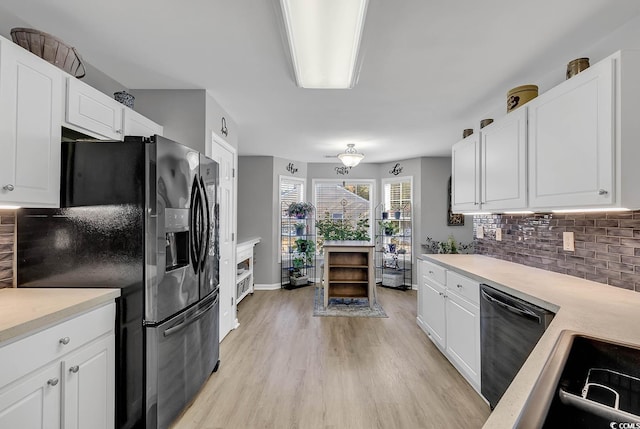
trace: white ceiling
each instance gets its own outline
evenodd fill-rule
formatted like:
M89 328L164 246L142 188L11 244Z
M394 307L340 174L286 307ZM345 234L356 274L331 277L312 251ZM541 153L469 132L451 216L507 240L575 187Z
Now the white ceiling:
M2 0L0 7L31 26L53 34L75 46L87 61L130 89L177 88L205 88L239 125L239 155L270 155L305 162L336 162L324 156L341 153L349 142L366 155L364 162L384 162L423 156L447 156L465 127L478 129L479 120L505 103L507 89L531 82L583 55L583 51L640 13L639 0L539 0L535 1L499 0L370 0L363 38L363 58L358 84L352 90L304 90L295 86L277 11L278 0ZM1 28L3 34L8 34L9 28Z

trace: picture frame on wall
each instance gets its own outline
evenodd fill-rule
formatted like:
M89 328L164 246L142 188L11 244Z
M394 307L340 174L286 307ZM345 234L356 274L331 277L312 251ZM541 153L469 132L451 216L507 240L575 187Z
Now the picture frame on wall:
M464 214L454 214L452 211L452 177L450 176L448 180L447 191L447 200L448 198L447 205L448 209L447 218L447 226L464 226Z

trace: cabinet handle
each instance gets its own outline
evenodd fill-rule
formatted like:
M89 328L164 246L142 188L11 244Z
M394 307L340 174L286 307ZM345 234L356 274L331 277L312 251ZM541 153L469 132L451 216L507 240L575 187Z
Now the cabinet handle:
M430 274L434 274L434 272L430 270L427 272Z
M47 384L51 386L56 386L58 384L59 380L58 378L52 378L47 381Z
M10 184L8 184L4 186L3 189L10 192L14 190L15 189L14 185Z
M79 367L78 365L74 365L69 368L69 371L72 373L77 373L79 371Z
M441 296L444 296L443 292L439 292L440 297Z
M607 195L608 193L608 191L604 189L599 189L598 191L598 195Z
M123 134L123 129L120 129L116 130L116 133L119 134Z
M59 342L60 344L65 345L69 344L70 340L70 338L68 337L64 337L59 340Z
M455 285L457 286L457 288L461 289L463 286L460 284Z

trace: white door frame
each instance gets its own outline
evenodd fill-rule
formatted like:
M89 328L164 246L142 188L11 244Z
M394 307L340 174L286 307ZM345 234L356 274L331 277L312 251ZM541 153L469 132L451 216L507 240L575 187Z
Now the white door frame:
M211 144L206 147L206 155L213 158L214 148L216 146L223 150L230 152L233 156L232 191L232 212L230 229L232 234L232 252L229 265L227 269L232 271L228 277L234 280L231 286L231 295L233 298L233 302L231 310L232 316L234 320L231 324L231 329L236 329L239 325L237 315L236 288L235 279L236 277L235 272L237 263L236 259L237 247L237 173L236 175L238 159L237 149L215 133L216 132L212 132ZM220 334L220 341L222 341L227 332ZM221 263L220 270L224 269ZM222 310L219 315L222 317ZM220 275L221 280L224 277Z

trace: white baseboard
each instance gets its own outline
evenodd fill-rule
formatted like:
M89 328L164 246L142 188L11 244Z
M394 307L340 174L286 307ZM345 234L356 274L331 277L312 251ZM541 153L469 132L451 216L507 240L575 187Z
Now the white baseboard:
M274 284L255 284L254 286L254 290L261 290L266 291L273 290L277 290L281 288L281 284L280 283L276 283Z

